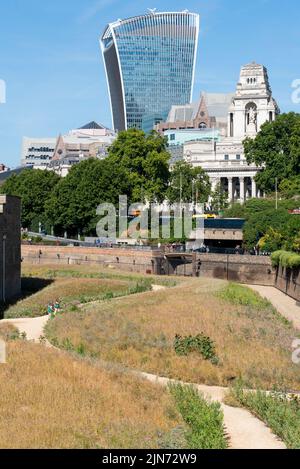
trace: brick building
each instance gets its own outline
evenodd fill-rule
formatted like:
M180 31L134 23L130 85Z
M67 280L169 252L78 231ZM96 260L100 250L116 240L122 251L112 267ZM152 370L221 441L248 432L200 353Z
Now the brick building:
M13 298L18 296L21 291L21 200L17 197L13 197L4 195L0 195L0 304L6 303Z

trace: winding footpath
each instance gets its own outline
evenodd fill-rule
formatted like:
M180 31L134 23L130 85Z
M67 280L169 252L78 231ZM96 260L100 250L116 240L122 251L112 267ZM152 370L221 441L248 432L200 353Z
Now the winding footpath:
M278 312L293 324L294 328L300 331L300 304L295 300L274 287L269 286L249 285L247 286L252 289L258 293L263 297L271 302Z
M220 402L224 415L225 430L229 440L229 449L286 449L285 444L277 438L263 422L244 409L231 407L223 403L226 394L229 388L222 387L201 385L193 385L209 400ZM27 340L39 343L44 336L44 329L48 321L48 316L34 318L29 318L9 319L0 321L2 323L10 323L19 329L20 333L25 333ZM175 383L177 381L138 371L129 370L130 373L140 379L144 379L156 385L167 386L171 383ZM153 292L158 291L165 287L157 286L153 286ZM45 343L46 346L52 347L46 340ZM280 306L276 308L281 312ZM186 385L192 383L182 383Z

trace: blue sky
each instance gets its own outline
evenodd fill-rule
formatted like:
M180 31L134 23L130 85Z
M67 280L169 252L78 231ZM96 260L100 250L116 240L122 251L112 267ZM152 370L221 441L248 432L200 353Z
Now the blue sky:
M111 21L144 13L149 8L159 7L159 11L180 11L187 8L201 15L201 26L194 96L196 100L201 90L213 92L228 92L234 90L238 79L240 66L254 60L268 67L273 93L283 111L300 111L300 104L293 104L291 98L291 82L300 77L300 3L296 0L192 0L129 1L122 0L0 0L0 79L5 80L7 87L7 103L0 106L0 161L12 167L19 165L22 136L38 137L55 136L94 120L110 126L111 120L105 75L98 40L106 24Z

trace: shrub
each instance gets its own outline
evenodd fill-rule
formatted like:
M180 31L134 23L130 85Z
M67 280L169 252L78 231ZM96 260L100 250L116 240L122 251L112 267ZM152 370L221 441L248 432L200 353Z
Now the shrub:
M238 402L251 411L268 425L277 436L281 438L290 449L300 449L300 401L299 396L292 396L288 397L284 394L279 392L268 393L259 390L254 392L248 391L244 391L240 382L238 385L231 390L231 394Z
M229 283L224 289L217 293L218 296L224 300L236 305L249 306L260 308L265 308L271 305L266 299L264 299L258 294L249 288L244 286L233 283Z
M195 336L191 336L183 337L177 334L174 341L174 348L177 355L182 356L186 356L191 353L195 352L200 354L206 360L210 360L216 363L217 356L216 355L215 346L212 340L208 337L202 333Z
M20 333L18 329L14 326L12 324L4 323L0 323L0 338L1 338L6 341L15 340L20 339Z
M281 250L273 253L271 256L272 263L273 267L277 267L280 266L291 269L300 267L300 255L299 255L295 253Z
M228 445L224 431L223 414L220 404L216 402L207 402L204 398L193 386L183 386L178 384L170 386L170 391L175 400L176 405L184 421L188 427L185 433L185 438L189 449L226 449Z

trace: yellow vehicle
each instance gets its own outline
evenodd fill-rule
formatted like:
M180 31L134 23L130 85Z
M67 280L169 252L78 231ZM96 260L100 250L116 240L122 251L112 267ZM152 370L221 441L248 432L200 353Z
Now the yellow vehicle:
M193 219L216 219L217 217L217 215L215 214L199 214L197 215L193 215Z

